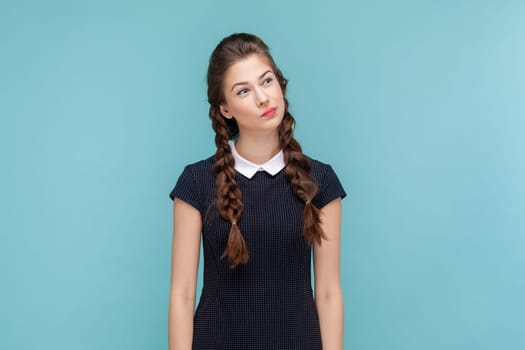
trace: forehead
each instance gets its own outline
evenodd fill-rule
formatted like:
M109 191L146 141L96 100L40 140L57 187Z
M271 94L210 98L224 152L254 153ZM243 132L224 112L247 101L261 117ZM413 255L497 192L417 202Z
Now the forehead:
M257 54L253 54L236 62L229 67L225 73L224 78L224 82L226 87L231 86L236 83L241 82L253 82L257 81L262 74L268 70L274 72L269 62L266 58L262 56Z

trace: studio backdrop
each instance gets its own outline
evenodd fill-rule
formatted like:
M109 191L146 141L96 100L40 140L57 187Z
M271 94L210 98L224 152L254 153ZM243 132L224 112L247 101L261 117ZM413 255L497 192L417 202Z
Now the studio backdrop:
M290 109L297 121L296 135L308 156L332 164L349 196L343 200L342 277L345 307L345 349L365 350L524 349L525 273L525 137L525 5L521 0L465 1L240 1L30 1L0 3L0 71L1 233L0 349L70 349L166 349L173 205L168 195L185 165L214 154L213 134L208 116L205 75L210 53L221 38L235 32L250 32L263 37L288 80Z

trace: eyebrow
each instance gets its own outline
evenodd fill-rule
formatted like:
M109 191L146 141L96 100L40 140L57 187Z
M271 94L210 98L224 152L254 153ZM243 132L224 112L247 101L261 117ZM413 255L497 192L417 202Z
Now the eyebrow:
M234 89L237 85L241 85L248 84L248 82L237 82L239 83L235 83L232 87L231 91L235 90ZM268 70L264 72L258 79L259 80L263 78L266 74L270 72L271 73L272 71L270 70Z

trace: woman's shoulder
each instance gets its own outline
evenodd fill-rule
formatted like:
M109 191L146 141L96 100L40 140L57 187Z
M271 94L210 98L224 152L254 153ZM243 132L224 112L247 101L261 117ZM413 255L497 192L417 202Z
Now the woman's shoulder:
M194 182L199 183L212 181L210 179L213 175L214 156L211 156L204 159L199 160L188 164L184 167L181 177L186 178L191 178Z
M208 170L212 168L214 163L214 155L213 155L206 158L188 164L184 167L193 170L197 170L195 171L204 170Z
M213 186L214 182L213 175L213 169L214 157L210 155L210 157L188 164L184 168L170 194L170 198L178 197L191 204L196 208L200 208L199 200L201 191L209 186Z
M346 193L338 177L331 164L311 158L307 156L310 161L311 169L311 174L319 186L319 191L316 196L316 197L312 202L319 208L321 208L332 200L338 197L342 198L346 197Z
M307 159L310 161L311 171L312 175L317 178L323 178L326 173L329 172L333 172L333 170L332 165L326 162L310 157L311 156L306 155Z

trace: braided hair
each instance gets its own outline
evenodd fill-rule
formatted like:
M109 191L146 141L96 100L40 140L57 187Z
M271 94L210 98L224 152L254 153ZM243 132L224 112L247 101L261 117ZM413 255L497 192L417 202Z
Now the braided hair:
M207 75L209 111L209 115L215 135L216 152L213 173L216 179L216 186L215 205L221 217L232 224L222 258L227 257L231 268L247 263L249 259L248 247L238 225L243 211L242 195L235 178L234 160L229 142L239 136L239 129L235 120L225 118L220 111L220 106L225 100L223 89L223 79L227 69L235 63L253 54L258 54L268 60L278 81L284 96L286 92L287 80L277 66L270 54L268 46L257 36L245 33L236 33L225 38L217 45L210 58ZM293 135L295 120L288 110L288 100L284 97L285 107L284 117L278 129L279 143L284 154L285 172L294 194L305 203L303 218L303 237L308 244L321 243L322 238L326 238L321 226L320 213L312 202L318 190L317 184L310 173L311 167L310 161L303 153L300 145Z

